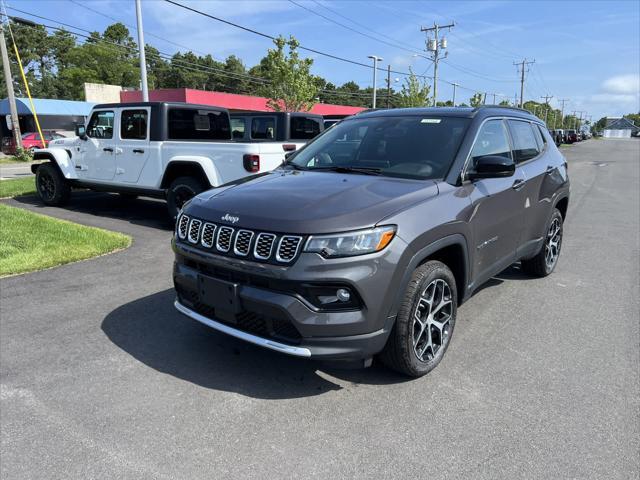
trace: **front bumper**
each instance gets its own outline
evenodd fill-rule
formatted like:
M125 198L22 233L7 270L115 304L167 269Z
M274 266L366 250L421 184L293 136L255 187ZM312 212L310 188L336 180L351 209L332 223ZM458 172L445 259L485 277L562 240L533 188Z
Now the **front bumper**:
M323 360L367 360L383 349L396 317L390 310L395 294L394 286L398 257L405 246L398 237L396 249L389 248L377 254L328 261L316 254L302 254L294 264L286 267L269 265L214 255L181 243L173 243L176 258L173 277L177 293L176 308L185 315L212 328L254 344L293 356ZM340 311L326 311L315 308L298 295L273 289L270 282L337 282L351 286L363 301L363 308ZM237 294L243 311L230 316L201 303L199 282L204 276L235 282L238 286ZM226 278L219 275L232 275Z

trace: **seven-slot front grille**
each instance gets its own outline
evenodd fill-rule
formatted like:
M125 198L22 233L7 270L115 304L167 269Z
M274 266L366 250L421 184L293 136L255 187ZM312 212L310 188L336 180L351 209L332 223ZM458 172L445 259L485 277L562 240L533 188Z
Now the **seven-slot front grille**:
M248 230L239 230L236 236L234 247L234 254L241 256L246 256L249 254L250 250L251 241L253 237L254 233Z
M202 221L197 219L192 219L189 225L188 236L188 241L194 244L198 243L199 239L201 224L202 226Z
M265 232L257 232L245 229L236 229L229 226L210 223L185 215L181 215L177 222L176 233L177 238L208 250L213 250L219 253L262 261L284 263L291 263L297 256L301 249L304 237L292 235L282 235Z
M231 246L231 239L234 233L234 229L230 227L224 226L219 226L216 244L216 248L220 251L225 252L225 253L229 251Z

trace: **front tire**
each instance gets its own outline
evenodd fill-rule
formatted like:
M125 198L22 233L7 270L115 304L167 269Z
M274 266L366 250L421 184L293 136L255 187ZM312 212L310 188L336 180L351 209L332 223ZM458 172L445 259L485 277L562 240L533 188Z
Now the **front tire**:
M450 269L440 261L428 261L415 270L408 285L391 334L380 358L389 368L411 377L420 377L430 372L440 363L449 345L454 329L457 311L457 290L454 276Z
M562 243L563 229L563 218L561 213L558 209L554 209L547 226L543 245L539 253L531 259L522 259L521 264L522 270L527 274L540 277L544 277L549 275L555 270L560 253Z
M58 168L50 162L39 166L36 172L36 189L40 198L46 205L55 206L61 206L68 202L71 192L71 188L68 182L62 175Z
M172 182L167 192L167 207L170 218L175 219L179 211L186 202L206 189L200 180L192 177L179 177Z

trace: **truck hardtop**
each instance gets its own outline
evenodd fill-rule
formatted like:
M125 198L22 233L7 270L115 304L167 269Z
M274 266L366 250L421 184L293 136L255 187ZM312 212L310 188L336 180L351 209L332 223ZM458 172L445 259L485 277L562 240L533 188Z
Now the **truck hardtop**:
M34 159L46 162L33 164L38 194L47 205L59 205L68 200L72 188L79 187L119 193L128 197L142 195L166 199L170 216L174 218L184 202L202 191L251 175L272 170L283 162L285 153L282 142L273 139L263 142L237 142L232 139L229 113L226 109L214 106L167 102L139 102L98 104L93 108L86 125L77 125L76 137L56 139L50 142L48 148L35 150Z
M324 130L323 116L304 112L238 112L231 114L231 124L232 136L234 140L245 142L270 142L275 141L287 143L286 151L291 151L301 147Z

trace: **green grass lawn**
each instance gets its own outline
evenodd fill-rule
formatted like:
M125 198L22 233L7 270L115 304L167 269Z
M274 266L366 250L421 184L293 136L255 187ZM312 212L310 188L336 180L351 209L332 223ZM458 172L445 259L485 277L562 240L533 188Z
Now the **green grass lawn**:
M19 163L19 162L15 157L11 156L8 156L4 157L0 157L0 164L4 164Z
M21 195L34 194L36 193L35 186L35 177L31 176L22 178L5 180L0 180L0 198L13 197Z
M77 224L34 213L23 209L0 204L0 277L15 274L39 270L93 257L126 248L131 245L131 238L123 234Z

